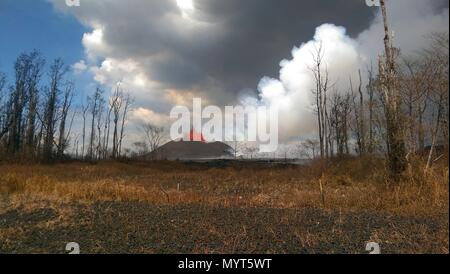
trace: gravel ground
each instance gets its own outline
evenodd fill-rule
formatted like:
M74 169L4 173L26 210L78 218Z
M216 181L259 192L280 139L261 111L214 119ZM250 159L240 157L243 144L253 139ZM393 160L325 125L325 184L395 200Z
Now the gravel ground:
M250 254L257 253L293 254L316 253L365 253L366 242L373 241L380 243L382 253L448 253L448 214L431 218L405 217L368 212L348 213L331 212L315 208L287 209L259 208L234 208L193 206L158 206L141 203L99 202L91 205L67 204L57 208L45 207L30 211L20 208L8 211L0 215L0 253L65 253L65 247L68 242L77 242L80 246L81 253L240 253Z

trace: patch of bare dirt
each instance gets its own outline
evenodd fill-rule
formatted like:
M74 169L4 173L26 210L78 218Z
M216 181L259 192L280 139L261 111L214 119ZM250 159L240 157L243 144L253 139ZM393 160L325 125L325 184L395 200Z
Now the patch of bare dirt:
M315 208L284 209L262 208L230 208L195 205L159 206L143 203L99 202L91 205L71 204L64 205L73 213L68 223L67 219L51 226L41 226L42 222L57 219L57 213L50 207L28 212L17 209L0 214L0 253L65 253L65 245L69 242L78 242L82 253L272 253L278 254L333 253L366 253L365 246L368 241L379 242L383 253L448 253L448 214L432 218L386 215L371 212L343 213ZM16 236L1 230L16 228L22 232Z

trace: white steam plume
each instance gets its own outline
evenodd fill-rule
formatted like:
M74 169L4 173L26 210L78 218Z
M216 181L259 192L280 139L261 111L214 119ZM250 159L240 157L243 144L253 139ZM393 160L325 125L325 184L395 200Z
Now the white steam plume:
M292 51L292 59L280 61L281 68L279 80L267 77L262 78L258 86L259 95L261 99L259 103L271 106L276 106L280 109L279 118L279 130L280 138L285 141L298 136L300 132L303 137L316 132L316 127L313 108L315 81L312 69L314 65L314 56L318 48L322 46L323 56L323 69L327 68L330 79L330 83L335 83L333 90L339 92L347 88L349 77L353 77L357 75L360 64L365 60L359 53L357 42L348 36L347 37L345 28L336 26L331 24L325 24L318 27L313 40L303 44L299 47L295 47Z

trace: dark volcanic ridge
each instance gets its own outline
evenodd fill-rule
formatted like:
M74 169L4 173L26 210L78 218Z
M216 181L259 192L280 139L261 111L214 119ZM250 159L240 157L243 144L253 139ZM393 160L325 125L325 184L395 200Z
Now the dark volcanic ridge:
M162 160L194 160L225 159L229 159L233 158L232 148L226 144L221 142L211 142L211 143L191 141L171 141L149 154L150 158Z

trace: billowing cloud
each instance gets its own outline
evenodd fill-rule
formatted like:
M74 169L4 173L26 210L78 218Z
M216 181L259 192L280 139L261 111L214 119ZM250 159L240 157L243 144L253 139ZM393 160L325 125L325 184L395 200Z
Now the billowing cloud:
M313 92L316 84L312 69L314 69L314 59L317 58L319 50L321 51L320 55L322 59L322 73L325 74L327 69L329 76L329 80L330 92L341 92L343 87L339 86L340 80L347 82L348 78L354 76L357 72L363 58L359 53L358 44L346 34L345 28L329 24L324 24L316 29L314 39L297 47L292 50L292 59L281 61L280 65L281 67L279 79L264 77L259 83L258 88L261 100L261 103L278 107L280 111L280 134L286 138L300 135L298 133L307 134L315 132L314 115L312 109L314 102L314 97Z
M78 74L84 71L88 68L84 60L80 60L79 62L75 63L72 67L75 72L76 73Z
M384 51L383 38L384 32L381 15L378 11L369 28L353 38L348 35L345 28L329 24L325 24L317 28L314 39L292 50L292 59L281 61L279 78L262 77L258 87L260 103L280 106L280 133L285 141L302 135L307 136L317 131L313 109L314 99L312 91L315 87L315 80L311 69L314 63L313 56L317 49L322 47L323 53L323 65L328 71L333 88L332 92L349 92L349 78L356 81L358 77L357 73L360 69L364 75L371 62L377 63L377 58ZM389 19L394 39L395 46L400 48L405 55L414 54L419 50L425 48L428 42L427 35L436 32L448 32L449 11L444 1L398 0L399 1L388 1Z
M127 1L111 0L82 1L81 6L76 8L67 7L64 0L50 0L59 10L73 15L91 30L84 35L82 42L86 52L85 64L97 82L113 88L119 81L136 99L136 107L141 110L134 114L162 116L169 114L171 107L180 102L192 102L193 96L199 96L208 104L229 105L243 98L267 104L285 104L284 112L280 117L282 129L280 133L286 138L314 132L314 122L311 105L312 73L307 69L311 62L311 50L319 41L323 42L330 74L333 79L348 83L348 78L360 68L365 69L369 62L382 52L382 33L380 15L376 8L368 8L363 0L309 1L287 0L131 0ZM424 35L433 31L448 31L448 0L396 0L388 2L389 14L395 35L396 44L408 53L426 46ZM337 89L346 89L343 85Z
M158 89L174 89L199 93L210 101L222 104L234 99L236 94L244 88L254 88L262 75L277 76L277 62L288 55L292 46L308 39L315 27L325 22L331 21L343 25L349 25L349 32L356 34L367 26L371 11L361 1L353 0L326 1L313 4L309 1L285 0L278 1L236 0L219 1L201 0L138 0L124 1L108 0L82 1L81 6L76 8L67 7L64 0L48 0L53 2L58 9L73 15L92 30L85 34L82 41L90 65L98 67L94 72L100 72L105 61L126 65L131 60L137 63L140 71L151 82L159 83ZM154 97L155 88L151 87L146 93L147 98ZM105 80L104 74L96 75L97 79ZM114 79L112 84L121 79ZM332 9L334 13L327 12ZM129 88L134 90L134 85Z
M429 40L427 36L436 32L449 32L449 16L448 1L444 0L396 0L394 1L388 1L388 11L389 21L394 40L394 46L399 47L405 55L413 54L426 47ZM384 32L381 14L378 12L370 27L358 35L357 40L360 45L361 51L371 59L376 59L378 55L384 51L384 47L382 37Z

